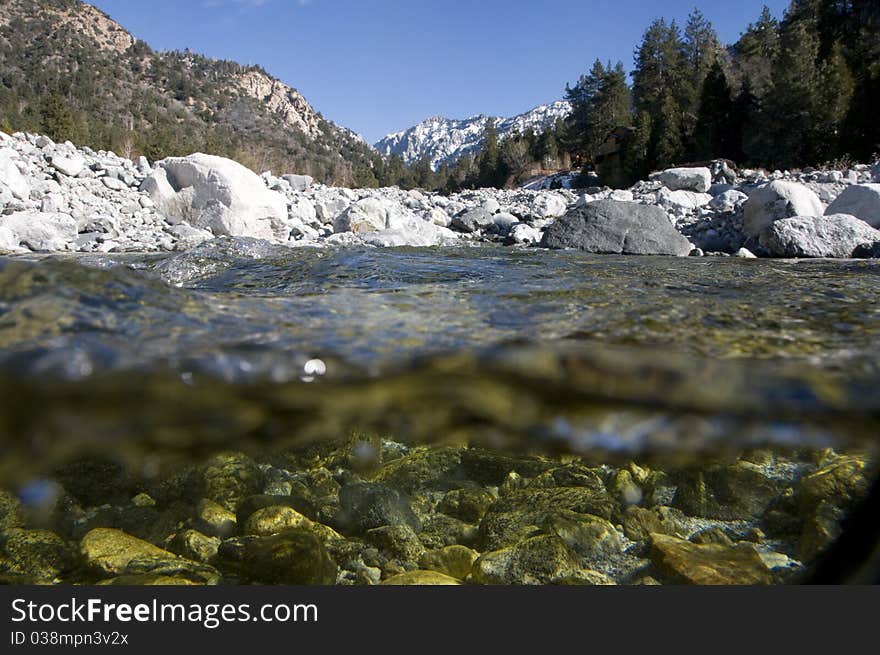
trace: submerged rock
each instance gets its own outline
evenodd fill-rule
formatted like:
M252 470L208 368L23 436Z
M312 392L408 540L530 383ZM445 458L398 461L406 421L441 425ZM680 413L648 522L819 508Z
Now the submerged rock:
M516 543L530 534L540 531L548 517L563 510L584 514L594 515L607 520L617 511L617 505L606 491L580 487L558 487L545 489L533 489L529 488L514 492L502 498L491 505L480 523L479 534L479 547L484 550L494 550Z
M462 584L459 580L439 572L431 570L415 570L396 575L383 581L381 585L392 586L452 586Z
M654 566L663 574L678 582L700 585L764 585L772 583L772 575L760 555L752 544L741 543L731 547L717 544L696 544L666 535L655 534L651 536L652 542L651 556Z
M549 226L545 232L541 245L548 248L574 248L593 253L688 256L692 249L691 245L671 224L664 211L660 208L632 203L607 200L592 202L575 208Z
M475 551L462 545L457 544L426 552L419 558L418 564L421 569L436 571L447 575L456 579L463 580L470 575L473 564L480 555Z
M60 575L73 570L77 562L77 554L71 544L53 532L46 530L34 530L14 528L0 533L0 550L5 556L9 569L16 573L26 575L37 581L50 582Z
M140 562L141 566L148 562L152 563L178 560L177 555L116 529L98 528L91 531L82 538L80 545L81 553L87 565L97 572L106 575L116 575L125 573L133 562Z
M241 575L247 580L260 583L298 585L330 585L336 582L338 568L319 538L309 532L299 529L291 529L272 536L251 538L244 541L239 556L239 564ZM221 548L222 555L225 544Z
M342 531L362 534L368 530L385 526L406 525L415 530L420 529L420 522L411 508L409 500L397 491L385 485L373 483L361 483L344 486L340 492L340 513L337 522Z
M239 453L224 453L216 456L203 467L201 474L204 486L205 496L230 510L235 510L242 499L256 494L261 491L264 483L264 474L251 458Z

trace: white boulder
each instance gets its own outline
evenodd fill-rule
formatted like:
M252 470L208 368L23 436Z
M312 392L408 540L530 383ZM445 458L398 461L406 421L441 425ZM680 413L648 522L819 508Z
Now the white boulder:
M34 251L59 251L67 249L75 240L77 236L77 223L70 215L58 213L28 212L20 212L0 217L0 249L15 251L25 248Z
M822 216L792 217L776 221L767 226L760 236L759 241L773 256L782 257L847 258L852 257L855 250L859 245L880 241L880 232L858 218L843 214Z
M6 148L0 149L0 187L5 186L11 193L16 198L20 200L28 200L30 192L30 187L27 181L20 171L15 161L16 157L15 152Z
M451 230L413 216L391 228L377 231L361 233L360 236L364 243L382 247L427 247L449 245L454 244L459 237Z
M147 192L172 225L186 220L192 227L208 230L216 236L226 235L257 238L278 241L288 218L287 202L284 196L267 188L260 177L239 163L225 158L198 153L187 157L169 158L156 163L153 173L143 181L141 189Z
M742 204L748 200L748 196L740 191L731 189L723 192L716 196L710 201L709 206L712 210L723 212L728 212L733 211Z
M880 184L861 184L847 187L827 209L826 214L830 215L843 213L854 216L866 222L873 227L880 227Z
M567 204L561 197L553 193L542 193L535 196L530 208L533 216L539 219L556 218L565 214L567 210Z
M824 206L816 194L804 185L794 182L776 180L753 190L745 204L743 232L747 235L756 237L769 225L777 220L798 216L823 216Z
M505 241L506 244L520 244L527 245L540 243L543 233L539 230L525 223L518 223L511 226Z
M700 193L704 193L708 192L712 184L712 176L709 168L703 167L697 167L693 168L675 168L666 170L657 175L657 179L667 188L671 191L676 191L680 190Z
M72 177L78 176L86 167L86 160L79 153L74 153L69 155L57 154L52 157L50 162L53 168L67 176Z
M356 202L346 209L334 222L334 229L336 233L346 232L359 233L373 232L385 229L388 225L388 211L384 202L378 198L368 197Z
M282 179L289 183L293 191L300 192L304 192L312 186L314 180L311 176L303 175L290 174L282 176Z

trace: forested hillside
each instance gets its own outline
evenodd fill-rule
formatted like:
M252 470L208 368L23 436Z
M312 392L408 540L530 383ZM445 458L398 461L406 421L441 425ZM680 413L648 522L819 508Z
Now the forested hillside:
M1 0L0 5L0 129L5 131L28 130L129 156L143 154L152 159L201 151L232 157L258 171L297 172L340 184L377 184L372 168L382 161L370 147L351 132L327 121L311 107L302 95L271 77L262 68L211 59L189 52L157 52L135 38L99 10L76 0Z

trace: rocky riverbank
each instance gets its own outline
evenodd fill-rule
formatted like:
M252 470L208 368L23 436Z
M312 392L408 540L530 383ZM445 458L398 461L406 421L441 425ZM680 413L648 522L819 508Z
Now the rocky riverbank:
M231 451L163 476L145 477L104 456L81 456L58 468L39 494L32 489L25 504L0 491L0 580L9 583L190 584L560 584L766 584L796 581L840 531L842 517L865 494L869 478L865 456L830 451L796 452L750 451L739 456L666 469L634 463L612 466L575 458L520 456L466 447L410 447L385 439L358 437L349 440L260 459Z
M733 170L721 161L708 167L665 170L625 191L602 188L546 191L478 189L449 196L397 189L343 189L315 184L308 176L257 174L230 160L203 155L168 159L152 164L142 157L134 162L111 153L55 143L41 135L0 133L0 251L9 253L48 252L145 252L185 250L220 236L252 237L290 246L355 245L392 246L432 246L493 241L508 245L576 248L590 252L682 255L711 253L787 257L873 257L880 251L880 165L859 165L845 171L762 172Z

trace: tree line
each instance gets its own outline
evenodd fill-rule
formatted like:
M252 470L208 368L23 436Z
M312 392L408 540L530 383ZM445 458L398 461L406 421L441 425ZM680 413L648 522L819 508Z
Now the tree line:
M767 6L733 46L724 47L712 25L697 8L689 16L684 27L660 17L649 25L635 51L630 85L624 64L598 61L564 92L574 109L568 119L550 130L550 135L518 135L498 145L492 122L487 123L483 148L474 158L463 159L446 174L446 186L501 186L519 181L518 176L552 152L557 164L573 160L611 186L627 186L661 168L722 158L744 165L775 169L868 161L880 152L880 123L874 113L880 105L880 3L875 0L793 0L781 21L774 18ZM541 142L553 145L534 147Z

